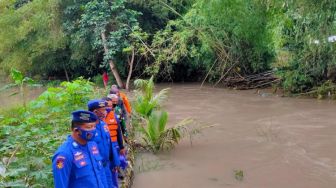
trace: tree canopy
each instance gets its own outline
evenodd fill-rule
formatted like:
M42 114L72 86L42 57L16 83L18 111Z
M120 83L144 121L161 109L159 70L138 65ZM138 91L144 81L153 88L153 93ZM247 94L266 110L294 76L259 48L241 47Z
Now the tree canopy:
M327 83L334 83L336 78L333 73L336 72L334 48L336 35L335 18L336 3L332 1L298 0L267 1L261 0L225 0L221 1L187 0L160 1L146 0L124 0L108 1L86 0L73 1L67 0L9 0L0 2L0 63L3 71L8 73L13 66L31 76L44 79L51 77L72 79L79 76L94 77L105 71L112 72L117 82L134 77L148 77L155 74L156 80L171 81L205 81L216 84L226 82L227 78L243 77L272 70L281 81L279 86L290 92L304 92Z

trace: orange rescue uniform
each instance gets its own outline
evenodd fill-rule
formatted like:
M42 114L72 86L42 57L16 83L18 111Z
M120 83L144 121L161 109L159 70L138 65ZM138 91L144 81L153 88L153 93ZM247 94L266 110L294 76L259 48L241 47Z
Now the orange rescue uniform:
M108 126L108 128L112 142L117 142L118 140L118 123L116 119L115 113L112 111L108 113L105 119L105 122Z
M131 106L127 97L125 93L121 92L120 93L120 97L121 97L127 112L130 114L132 110L131 107Z

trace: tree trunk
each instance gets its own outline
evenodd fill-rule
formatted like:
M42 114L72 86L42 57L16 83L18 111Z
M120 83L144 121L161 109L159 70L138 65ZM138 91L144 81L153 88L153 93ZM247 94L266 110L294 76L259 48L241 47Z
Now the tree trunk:
M69 82L70 81L69 78L68 73L65 66L65 63L63 63L63 67L67 81Z
M135 54L134 47L132 50L132 55L131 59L128 59L129 69L129 71L126 83L126 89L129 90L129 84L131 77L133 69L134 60Z
M120 87L118 88L124 88L123 83L121 79L117 69L113 61L111 60L109 60L109 64L111 69L111 71L115 78L118 86ZM102 40L105 53L106 54L108 54L108 50L109 52L106 42L106 37L104 32L102 32L101 35Z

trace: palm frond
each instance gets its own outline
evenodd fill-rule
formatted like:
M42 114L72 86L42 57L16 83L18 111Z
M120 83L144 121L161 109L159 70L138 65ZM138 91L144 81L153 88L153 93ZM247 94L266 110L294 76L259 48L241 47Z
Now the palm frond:
M168 117L168 113L164 111L162 111L159 118L158 129L158 130L160 133L164 131L167 123Z
M134 85L136 89L139 89L143 91L148 82L149 81L141 79L137 79L134 81Z
M156 106L160 106L162 103L162 102L166 100L168 96L168 90L169 92L170 88L165 88L155 95L151 101L151 102L156 104Z
M154 95L154 77L152 77L148 80L137 79L134 83L137 89L136 92L136 99L134 104L134 108L137 114L141 117L146 119L145 124L140 130L142 134L142 138L146 145L148 149L154 152L165 150L170 150L188 133L186 125L191 124L193 120L189 118L190 119L185 119L180 122L173 127L169 128L166 127L168 120L168 113L165 111L156 111L161 108L162 102L167 99L169 88L164 89Z

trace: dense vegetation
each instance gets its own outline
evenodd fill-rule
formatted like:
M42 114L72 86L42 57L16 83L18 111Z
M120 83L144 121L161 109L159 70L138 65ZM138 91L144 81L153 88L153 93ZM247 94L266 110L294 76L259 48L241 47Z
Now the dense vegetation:
M0 113L0 125L1 123L0 136L1 143L0 148L1 155L0 168L0 187L52 187L53 181L51 170L51 158L56 148L66 139L65 135L70 133L70 112L79 109L86 109L86 104L88 100L95 97L94 94L100 94L92 91L94 91L94 87L92 83L83 79L78 79L72 82L64 82L58 87L50 87L35 100L24 106L21 106L7 110L3 109Z
M316 87L323 86L329 91L334 91L335 71L334 39L330 36L336 35L336 2L327 0L283 0L279 1L251 0L224 0L220 1L190 0L155 1L151 0L124 0L108 1L86 0L75 1L45 0L9 0L0 2L0 64L3 72L8 72L13 67L39 79L57 78L64 79L73 79L79 76L90 77L98 76L104 71L111 72L119 85L123 85L122 80L138 77L155 76L156 80L171 81L205 81L220 84L230 77L243 77L272 70L280 80L279 86L290 92L299 93L315 90Z

